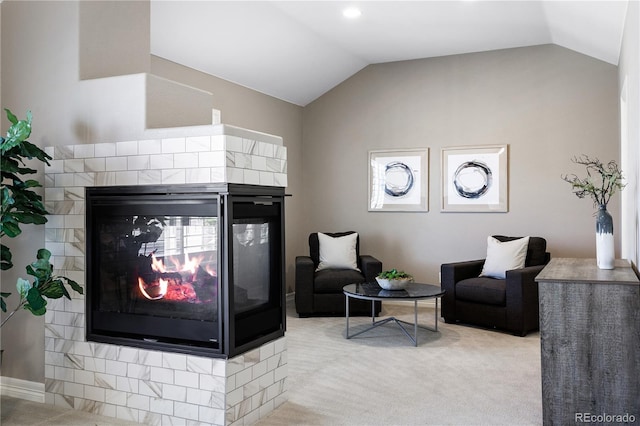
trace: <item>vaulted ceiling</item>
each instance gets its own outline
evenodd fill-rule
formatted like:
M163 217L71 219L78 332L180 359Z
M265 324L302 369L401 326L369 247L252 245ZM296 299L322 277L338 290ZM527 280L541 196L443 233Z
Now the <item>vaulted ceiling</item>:
M562 1L558 0L534 1L494 1L488 0L462 1L181 1L151 0L151 53L175 62L216 76L295 104L304 106L370 64L553 43L615 65L618 61L627 6L627 1ZM348 6L357 6L361 12L359 19L347 19L341 14Z

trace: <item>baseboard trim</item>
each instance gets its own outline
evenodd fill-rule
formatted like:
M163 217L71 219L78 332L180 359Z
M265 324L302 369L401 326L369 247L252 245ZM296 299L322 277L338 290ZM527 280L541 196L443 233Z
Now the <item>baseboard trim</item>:
M10 377L0 376L0 395L7 396L41 403L45 403L45 387L43 383L33 382Z

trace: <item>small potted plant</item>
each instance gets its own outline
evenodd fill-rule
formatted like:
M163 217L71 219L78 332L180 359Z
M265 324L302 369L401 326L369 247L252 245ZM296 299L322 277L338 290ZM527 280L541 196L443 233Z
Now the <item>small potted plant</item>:
M387 270L382 272L376 276L376 280L379 286L385 290L400 290L405 288L408 283L413 282L413 277L409 274L403 271L399 271L395 269Z

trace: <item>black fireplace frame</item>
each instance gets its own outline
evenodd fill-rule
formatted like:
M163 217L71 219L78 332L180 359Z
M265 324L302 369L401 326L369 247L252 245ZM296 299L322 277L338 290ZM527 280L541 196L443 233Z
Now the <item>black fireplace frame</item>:
M278 187L224 183L226 184L117 186L89 187L85 188L86 217L86 340L90 341L219 358L229 358L240 354L283 336L286 328L284 197L284 188ZM95 294L91 284L97 280L98 271L93 265L96 254L91 242L95 239L93 222L99 214L94 210L99 209L100 200L115 199L130 199L137 195L157 200L168 199L206 199L209 204L215 203L217 207L218 227L218 283L217 312L218 342L209 346L196 345L180 342L164 341L160 339L148 339L143 335L123 336L97 330L94 326L100 313L94 313ZM233 223L240 218L251 216L254 210L259 214L269 214L273 219L279 239L275 245L275 267L271 268L271 282L268 306L246 312L236 313L234 303L235 297L233 261Z

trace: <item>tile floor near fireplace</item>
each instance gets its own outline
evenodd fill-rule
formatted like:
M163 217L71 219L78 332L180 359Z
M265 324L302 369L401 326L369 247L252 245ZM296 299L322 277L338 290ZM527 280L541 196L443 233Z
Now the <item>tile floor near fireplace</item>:
M59 299L49 302L45 323L45 402L146 424L250 424L265 416L286 400L287 352L285 336L230 359L219 359L85 341L85 301L83 296L73 293L73 300ZM271 136L224 126L214 135L45 148L54 161L45 170L45 202L51 214L46 225L46 247L53 253L53 264L58 273L85 285L85 186L230 183L286 187L286 149Z

